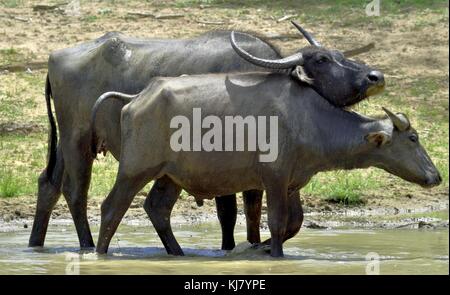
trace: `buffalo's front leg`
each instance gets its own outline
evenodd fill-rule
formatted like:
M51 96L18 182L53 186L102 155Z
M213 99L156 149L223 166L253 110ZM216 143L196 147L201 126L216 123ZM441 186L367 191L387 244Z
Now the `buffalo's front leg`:
M304 218L302 206L300 196L299 190L295 190L289 195L288 200L288 222L286 232L284 237L284 241L285 241L295 236L300 230Z
M231 250L235 247L234 232L234 228L236 223L237 211L236 196L234 193L233 195L221 196L215 198L216 205L218 217L221 226L222 234L222 250Z
M101 209L101 223L96 252L100 254L104 254L107 252L111 239L116 231L119 224L130 205L134 197L144 186L147 180L143 175L131 177L121 173L119 168L119 173L116 179L116 181L112 190L102 204Z
M295 236L300 230L304 218L303 211L299 191L295 189L289 196L287 201L288 203L288 218L286 230L283 240L283 242ZM261 244L270 245L272 239L268 239Z
M33 225L29 241L29 247L42 247L44 244L46 234L51 213L60 196L61 192L62 179L64 171L64 164L60 147L58 147L57 150L56 163L50 176L46 170L42 171L38 180L38 195L36 208Z
M182 256L184 254L180 246L174 237L170 222L170 218L173 207L177 200L182 189L177 185L168 177L165 176L157 180L156 180L144 203L144 208L148 215L160 238L168 254Z
M287 227L288 215L287 192L287 185L283 185L281 181L279 184L273 182L266 186L267 201L268 213L268 222L269 228L271 235L270 252L272 257L283 257L283 250L282 246L286 232Z
M247 234L247 240L253 244L261 242L260 237L260 227L261 213L262 203L263 191L257 190L252 190L243 192L244 208L246 218Z

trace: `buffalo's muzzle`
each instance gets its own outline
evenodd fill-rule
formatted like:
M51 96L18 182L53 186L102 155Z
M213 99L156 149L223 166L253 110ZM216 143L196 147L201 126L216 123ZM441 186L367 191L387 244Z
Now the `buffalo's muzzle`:
M427 179L423 187L429 188L437 186L442 183L442 179L439 173L436 174L432 176L427 177Z
M375 84L383 84L384 86L384 77L383 73L379 71L373 70L372 72L371 70L367 76L367 80L368 79L370 83Z
M384 90L385 85L385 81L383 73L379 71L373 70L368 73L366 77L367 83L368 83L368 87L365 94L366 97L372 96L378 94Z

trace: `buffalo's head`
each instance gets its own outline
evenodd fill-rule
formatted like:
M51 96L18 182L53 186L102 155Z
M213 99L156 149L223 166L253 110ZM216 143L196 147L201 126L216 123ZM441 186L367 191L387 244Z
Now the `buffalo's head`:
M295 27L301 32L311 45L290 56L277 60L269 60L256 57L247 52L236 43L234 32L231 33L231 44L235 51L244 59L253 64L270 69L281 70L290 70L291 74L301 81L307 83L317 92L335 106L344 107L354 105L369 96L380 93L384 88L385 83L383 74L379 71L369 67L363 63L357 62L348 58L350 56L335 50L328 50L315 40L313 36L296 23L292 22Z
M407 181L415 183L427 188L439 185L442 181L440 174L436 167L419 141L418 133L411 125L405 114L399 113L395 114L388 110L383 108L389 118L384 121L381 130L368 133L365 138L369 145L370 153L365 157L371 161L373 166L383 169L390 173L398 176Z

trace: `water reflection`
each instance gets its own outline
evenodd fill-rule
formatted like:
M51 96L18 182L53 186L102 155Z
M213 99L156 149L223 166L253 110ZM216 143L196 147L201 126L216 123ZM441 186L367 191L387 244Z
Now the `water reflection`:
M72 225L50 226L45 247L31 249L26 247L29 235L29 229L20 229L0 233L0 274L67 274L69 263L76 261L80 274L226 274L230 273L251 274L267 273L272 274L366 274L367 253L375 253L379 262L381 274L448 274L449 259L448 230L302 230L300 234L285 244L285 257L281 259L273 259L267 253L267 249L251 247L245 240L245 228L236 228L236 239L239 243L234 251L220 251L221 235L218 224L204 224L193 226L178 226L174 228L174 233L187 256L181 257L168 256L152 227L121 226L111 245L108 255L97 255L93 249L79 250L77 237ZM262 232L263 238L269 237L269 232ZM93 232L97 232L98 228L93 227Z

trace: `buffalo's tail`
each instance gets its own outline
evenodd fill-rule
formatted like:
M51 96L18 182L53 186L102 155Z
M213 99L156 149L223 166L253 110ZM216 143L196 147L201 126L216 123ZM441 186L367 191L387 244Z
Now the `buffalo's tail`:
M56 164L57 144L58 139L57 138L56 122L52 112L51 102L52 94L51 86L48 73L47 73L45 88L45 96L46 100L47 112L48 117L50 126L48 137L48 160L46 170L46 174L48 179L52 179L52 175Z
M98 152L98 137L97 139L95 124L97 113L101 104L106 100L110 98L114 98L120 100L126 104L138 96L138 94L134 95L130 95L118 92L111 91L104 93L98 98L93 107L91 115L90 130L91 128L91 152L94 159Z

